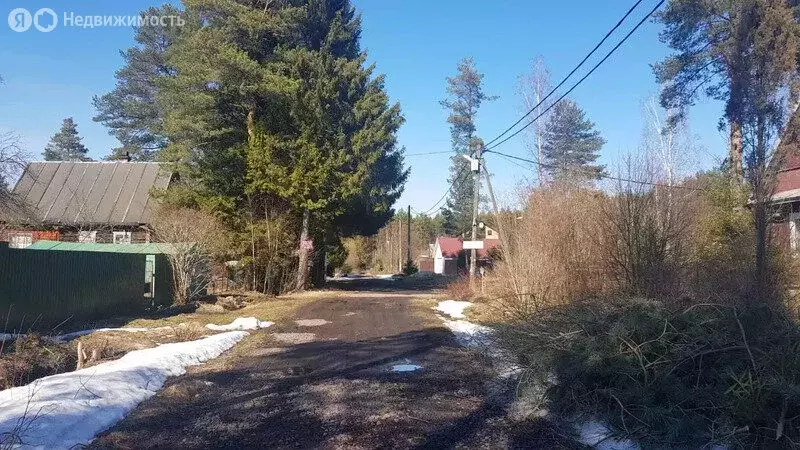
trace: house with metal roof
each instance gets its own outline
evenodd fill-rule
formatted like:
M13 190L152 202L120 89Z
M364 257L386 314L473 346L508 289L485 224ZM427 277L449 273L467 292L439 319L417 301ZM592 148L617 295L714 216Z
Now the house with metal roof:
M112 243L116 244L149 243L151 238L150 217L156 202L152 195L153 191L167 189L174 179L173 173L163 164L152 162L132 162L131 161L77 162L70 161L34 162L29 164L11 192L14 208L0 208L0 222L5 224L5 230L0 235L0 240L8 241L11 248L24 248L41 239L83 243Z

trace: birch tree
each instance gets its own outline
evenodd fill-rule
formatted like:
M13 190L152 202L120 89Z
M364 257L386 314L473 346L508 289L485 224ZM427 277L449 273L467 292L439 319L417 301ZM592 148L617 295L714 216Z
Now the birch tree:
M533 110L530 117L537 117L552 104L552 99L542 101L552 89L550 73L547 68L542 57L537 57L533 62L531 72L519 78L518 91L523 101L524 113ZM527 130L531 140L531 153L537 162L542 162L544 141L543 133L550 116L549 111L532 124ZM544 181L544 172L541 165L537 165L537 176L540 186Z

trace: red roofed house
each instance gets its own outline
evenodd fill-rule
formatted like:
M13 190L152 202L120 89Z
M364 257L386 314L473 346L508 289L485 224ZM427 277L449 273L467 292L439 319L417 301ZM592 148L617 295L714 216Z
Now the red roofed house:
M776 151L776 161L780 161L781 166L777 174L777 182L771 199L777 213L773 220L772 233L781 245L795 252L800 251L800 112L796 111L782 134L780 143Z
M434 245L433 255L434 259L434 273L448 275L454 275L458 273L458 263L460 255L465 251L465 259L468 252L463 249L463 243L460 237L438 237ZM477 255L479 264L486 264L490 259L489 251L492 249L500 246L500 240L495 238L489 238L487 234L487 239L483 240L484 248L477 251Z

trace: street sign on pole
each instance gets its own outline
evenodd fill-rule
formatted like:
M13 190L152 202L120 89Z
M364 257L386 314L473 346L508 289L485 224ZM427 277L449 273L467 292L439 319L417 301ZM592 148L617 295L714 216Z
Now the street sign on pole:
M484 247L484 243L485 242L476 240L474 241L463 241L463 249L466 250L479 249L483 249Z

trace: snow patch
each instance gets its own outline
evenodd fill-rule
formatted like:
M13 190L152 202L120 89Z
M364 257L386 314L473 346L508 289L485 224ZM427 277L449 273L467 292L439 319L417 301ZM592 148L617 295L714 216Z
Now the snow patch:
M464 314L464 310L472 305L472 303L467 301L445 300L446 301L439 302L436 309L444 314L456 319L462 319L466 317Z
M413 372L422 369L422 366L411 364L401 364L397 365L393 365L391 369L392 372Z
M440 317L445 325L453 334L459 345L477 350L488 357L497 374L497 379L502 381L516 378L523 372L514 356L496 344L493 337L495 330L491 328L469 322L465 320L450 320ZM588 421L576 425L579 435L580 442L593 448L601 450L639 450L639 446L632 441L614 439L610 430L599 421ZM438 303L436 309L455 318L463 318L464 309L471 306L470 302L447 300ZM542 415L547 415L547 411L539 410L537 411L525 411L530 414L538 413ZM525 406L518 403L517 407Z
M133 351L117 360L76 371L42 378L28 385L0 391L0 436L7 433L16 435L25 443L25 447L56 449L67 449L89 443L95 435L107 429L122 419L141 402L153 396L161 388L168 377L185 374L187 366L197 365L216 357L233 346L249 333L239 331L219 334L195 341L167 344L148 349Z
M252 330L267 328L275 324L274 322L264 321L260 321L254 317L249 317L247 318L238 318L228 325L207 324L206 328L216 331Z
M640 446L629 440L618 440L610 437L612 434L610 430L599 421L589 421L580 425L578 429L579 436L578 438L580 442L597 450L638 450Z

